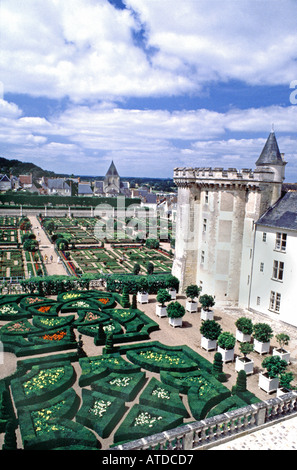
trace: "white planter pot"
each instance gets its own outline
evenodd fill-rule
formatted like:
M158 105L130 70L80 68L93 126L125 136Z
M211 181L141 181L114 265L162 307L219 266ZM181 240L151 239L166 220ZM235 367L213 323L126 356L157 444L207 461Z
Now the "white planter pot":
M240 342L245 342L249 343L251 340L251 335L247 334L245 334L241 331L237 329L236 330L236 340Z
M285 360L289 365L290 363L290 352L289 352L285 350L281 350L277 348L274 348L273 351L273 356L278 356L283 360Z
M234 348L232 349L227 350L222 348L219 345L218 348L218 352L221 353L222 357L222 361L225 362L229 362L234 361Z
M246 358L248 360L244 360L244 357L236 357L235 368L235 369L238 373L240 370L244 370L245 371L247 375L253 374L254 362L252 359Z
M176 295L177 293L175 289L167 289L168 292L171 296L171 300L175 300L176 299Z
M279 397L287 393L291 392L291 390L284 388L277 388L277 395L275 396Z
M216 350L217 346L217 342L216 340L212 340L207 338L203 336L201 338L201 347L207 351Z
M212 310L207 310L209 311L202 309L201 310L201 320L212 320L214 319L214 315Z
M267 375L267 374L260 373L259 376L259 388L260 388L268 393L271 393L276 391L278 387L279 381L279 379L277 378L269 378Z
M148 303L148 293L144 293L138 292L137 295L137 301L142 304L147 303Z
M259 341L255 339L254 340L254 351L255 351L261 354L269 353L270 347L270 341L264 343Z
M189 313L193 313L197 312L198 308L198 302L194 302L188 301L186 303L186 311L191 312Z
M178 318L170 318L169 316L169 324L174 327L182 327L182 317Z
M156 308L156 315L160 317L167 317L167 308L166 306L162 307L161 305L157 305Z

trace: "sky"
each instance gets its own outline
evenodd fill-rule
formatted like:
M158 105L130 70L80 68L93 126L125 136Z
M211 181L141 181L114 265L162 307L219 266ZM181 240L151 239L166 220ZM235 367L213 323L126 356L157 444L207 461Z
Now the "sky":
M173 177L174 167L253 168L273 127L281 152L286 154L286 182L297 182L297 0L0 0L0 156L32 163L57 173L100 176L105 174L113 159L120 176Z

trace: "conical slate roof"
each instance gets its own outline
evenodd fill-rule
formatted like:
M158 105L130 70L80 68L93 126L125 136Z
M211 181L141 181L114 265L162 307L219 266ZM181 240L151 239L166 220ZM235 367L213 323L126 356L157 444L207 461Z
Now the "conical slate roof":
M256 166L267 165L283 165L284 163L281 155L279 149L277 141L275 135L273 131L272 130L267 140L260 156L256 163Z
M106 177L111 176L119 176L119 175L115 166L113 162L113 160L106 174Z

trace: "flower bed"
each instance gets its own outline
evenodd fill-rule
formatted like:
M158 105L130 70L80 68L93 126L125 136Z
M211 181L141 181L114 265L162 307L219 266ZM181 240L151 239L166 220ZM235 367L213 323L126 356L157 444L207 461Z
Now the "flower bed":
M100 378L100 379L91 383L91 388L95 390L100 391L110 396L115 396L121 398L125 401L132 401L137 395L143 386L146 380L144 372L132 371L128 372L111 372L108 376Z
M22 377L12 380L11 387L14 400L17 407L41 402L45 400L48 400L60 394L69 388L73 383L75 379L75 371L70 363L63 363L61 364L56 364L53 366L44 366L40 367L36 365L32 367L31 371L29 373Z
M118 423L120 421L126 410L124 401L118 398L110 396L100 392L83 389L82 394L83 403L75 419L82 424L94 430L97 434L103 438L108 437Z
M170 386L161 382L154 377L153 377L140 396L139 401L140 404L146 405L160 410L160 409L171 412L181 415L185 418L189 416L187 411L182 401L176 388Z
M105 376L111 372L116 371L125 371L122 373L128 373L134 371L138 371L141 369L139 367L126 361L117 353L113 354L109 354L98 356L88 357L79 359L79 363L81 368L81 374L79 380L79 384L81 387L86 386L100 378Z
M146 347L136 350L127 351L127 358L132 362L139 365L144 368L151 371L158 372L162 370L181 370L190 371L198 368L198 363L194 361L186 355L182 348L169 348L158 346L151 347Z
M115 433L114 438L115 443L125 442L165 431L181 425L183 422L183 417L173 413L139 404L135 404L131 409L123 422Z

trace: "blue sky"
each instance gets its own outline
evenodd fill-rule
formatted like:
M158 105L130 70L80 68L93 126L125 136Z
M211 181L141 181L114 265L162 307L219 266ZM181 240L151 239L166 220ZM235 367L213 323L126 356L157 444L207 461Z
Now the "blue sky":
M286 181L297 183L297 105L292 98L297 85L290 89L290 84L297 79L297 1L291 0L130 0L0 0L1 55L0 122L0 156L33 163L52 171L85 175L104 175L113 159L121 176L172 177L174 167L220 167L253 168L273 125L280 148L287 162Z

